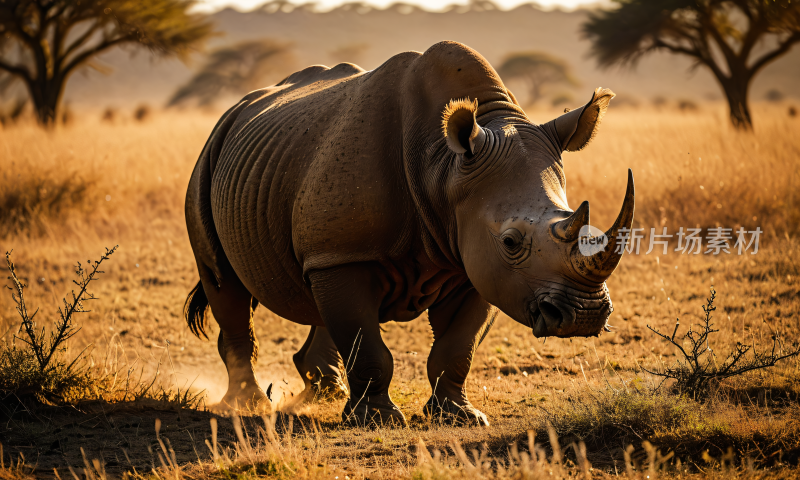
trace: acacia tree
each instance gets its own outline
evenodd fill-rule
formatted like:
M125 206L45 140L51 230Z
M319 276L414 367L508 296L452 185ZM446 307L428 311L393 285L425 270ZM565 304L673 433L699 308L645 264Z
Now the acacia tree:
M574 77L568 64L563 60L543 52L531 51L529 52L518 52L509 54L503 61L498 69L498 73L504 80L517 79L524 80L528 85L530 103L535 103L542 98L545 90L556 85L576 86L580 84Z
M602 67L615 65L634 66L641 57L650 52L660 50L688 56L694 59L696 66L702 65L710 69L726 96L729 104L731 121L736 128L748 130L752 129L752 121L748 105L748 91L752 78L765 66L790 50L793 44L800 41L800 1L794 0L615 0L617 8L592 13L582 27L584 37L594 42L591 53Z
M186 84L177 89L168 103L168 107L176 106L194 100L201 106L209 106L223 94L227 93L242 95L263 86L264 78L275 70L284 67L290 60L289 45L268 39L263 39L243 42L219 48L211 52L207 61Z
M127 44L147 48L154 53L163 56L177 56L183 60L191 49L204 41L212 32L212 26L205 16L190 13L194 0L0 0L0 69L24 83L40 123L47 126L52 125L57 117L58 105L68 78L76 69L90 64L96 56L116 46Z

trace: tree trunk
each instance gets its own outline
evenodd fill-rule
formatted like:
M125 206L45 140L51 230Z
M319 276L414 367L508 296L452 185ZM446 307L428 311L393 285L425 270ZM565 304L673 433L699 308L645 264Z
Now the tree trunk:
M38 122L42 125L49 128L55 125L57 118L59 101L61 96L62 88L61 82L54 80L33 84L31 90L36 90L30 92Z
M750 131L753 129L752 119L750 113L748 102L749 76L741 76L735 77L722 82L723 89L726 95L729 106L729 112L731 121L734 127L739 130Z

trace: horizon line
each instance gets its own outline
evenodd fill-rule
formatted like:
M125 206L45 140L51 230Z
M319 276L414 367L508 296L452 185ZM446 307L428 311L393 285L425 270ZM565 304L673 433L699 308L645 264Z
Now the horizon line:
M297 10L313 13L328 13L338 10L350 11L354 9L362 14L374 11L384 11L395 10L402 14L409 14L418 11L429 13L449 13L455 10L459 13L499 11L510 12L519 8L530 7L545 12L557 11L568 13L583 10L592 10L610 4L609 0L572 0L570 5L564 5L565 0L551 0L551 4L545 5L540 2L525 0L520 1L512 0L498 2L490 0L471 0L466 3L449 0L443 0L440 7L430 7L431 2L424 2L420 0L396 0L364 2L343 0L301 1L273 0L264 2L263 0L202 0L194 6L193 10L200 13L213 14L228 10L232 10L241 13L290 13Z

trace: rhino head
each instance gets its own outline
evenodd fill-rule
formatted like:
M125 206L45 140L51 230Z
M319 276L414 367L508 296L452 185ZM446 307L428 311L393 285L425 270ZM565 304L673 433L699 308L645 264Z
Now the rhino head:
M607 320L613 308L605 282L619 264L622 254L617 252L621 229L631 229L634 211L634 189L632 173L628 170L628 184L621 211L604 238L599 233L589 236L589 203L584 201L575 212L568 208L561 155L563 151L578 151L585 147L593 137L614 93L598 87L587 104L542 125L534 125L524 117L496 115L482 127L476 119L477 101L451 101L443 113L443 131L448 148L456 154L456 171L450 178L448 194L455 211L458 251L470 282L484 298L518 322L530 327L536 337L565 337L598 335L607 325ZM593 238L594 248L581 248L581 243Z

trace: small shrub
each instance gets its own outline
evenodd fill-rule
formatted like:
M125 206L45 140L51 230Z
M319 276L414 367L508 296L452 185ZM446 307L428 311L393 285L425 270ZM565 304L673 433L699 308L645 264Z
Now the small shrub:
M774 88L766 92L765 97L764 97L767 101L772 102L779 102L783 100L785 96L782 92Z
M107 107L103 112L102 117L101 115L101 120L108 123L114 123L117 117L117 111L115 108L111 107Z
M662 96L657 96L652 99L652 103L654 107L659 108L666 106L668 102L666 98Z
M18 97L13 100L8 108L0 107L0 123L4 126L12 125L18 121L23 113L27 104L27 97Z
M49 170L42 168L35 167L24 171L24 175L18 175L15 180L0 183L0 238L17 233L24 232L33 235L39 235L46 231L49 220L74 214L89 213L97 203L98 192L93 188L97 183L96 179L81 172L72 172L65 169Z
M674 380L674 390L678 393L699 400L705 400L710 394L711 386L719 384L722 380L756 370L775 366L777 362L800 354L800 347L794 346L785 353L781 337L776 334L772 336L773 341L771 351L759 352L754 345L747 345L737 342L732 351L720 362L711 347L710 336L720 331L713 328L712 314L716 309L714 302L716 298L716 292L713 285L710 290L710 296L703 307L704 319L698 330L693 330L692 325L684 336L676 341L676 336L680 326L680 319L677 320L672 335L666 335L647 324L647 328L666 341L676 347L683 359L676 360L675 364L662 370L653 371L642 369L649 373L661 377L665 380Z
M136 121L143 122L149 119L152 113L150 108L147 104L143 104L138 106L134 112L133 116Z
M695 112L699 110L697 103L691 100L683 99L678 102L678 107L681 111L686 112Z
M70 107L69 104L65 104L60 115L60 118L62 125L68 126L75 122L75 115L73 111Z

